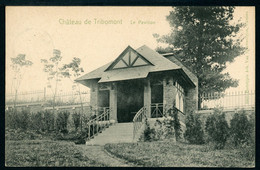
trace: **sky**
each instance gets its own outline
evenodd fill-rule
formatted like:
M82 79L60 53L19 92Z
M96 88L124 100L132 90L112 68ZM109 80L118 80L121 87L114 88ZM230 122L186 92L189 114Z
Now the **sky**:
M169 33L171 29L168 22L166 21L166 17L172 9L171 7L6 7L6 93L13 93L12 83L13 73L10 68L11 58L15 57L19 54L26 54L26 59L30 60L34 63L31 67L26 69L19 90L19 92L37 90L43 90L47 83L47 75L43 71L43 66L40 60L50 58L54 49L59 49L63 58L61 64L69 63L73 57L77 57L81 59L81 66L84 68L85 74L117 58L122 51L129 45L135 49L143 45L146 45L154 50L158 45L153 35L155 33L162 35ZM233 63L229 64L226 72L229 72L232 78L239 79L239 87L227 89L232 91L241 90L253 90L255 85L255 20L254 7L236 7L234 21L240 19L248 24L240 33L240 35L246 35L243 44L248 47L248 52L242 56L237 57ZM65 78L59 86L59 92L71 91L71 81ZM89 89L82 86L83 91ZM248 72L246 71L248 66Z

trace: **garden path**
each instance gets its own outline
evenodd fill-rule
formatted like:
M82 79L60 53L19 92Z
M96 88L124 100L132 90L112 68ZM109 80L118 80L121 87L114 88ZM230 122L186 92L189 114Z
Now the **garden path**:
M136 166L136 165L129 163L122 159L120 159L112 155L105 151L104 146L95 145L91 146L84 145L80 145L78 146L82 147L83 154L86 156L90 159L109 167L131 167Z

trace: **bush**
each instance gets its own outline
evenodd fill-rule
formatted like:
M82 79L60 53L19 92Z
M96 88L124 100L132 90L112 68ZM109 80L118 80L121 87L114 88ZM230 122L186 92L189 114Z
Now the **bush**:
M215 110L213 114L208 117L206 121L206 125L205 129L209 137L209 140L213 142L215 145L215 149L223 149L225 145L229 135L229 129L228 124L225 118L225 114L221 113L221 111L219 110Z
M77 131L80 125L80 113L76 112L75 111L72 115L73 121L75 128L76 132Z
M16 129L17 124L16 123L16 119L17 115L16 117L16 111L15 113L12 109L8 109L10 110L5 111L5 128Z
M175 135L176 141L180 141L178 140L181 139L181 135L182 131L180 122L178 114L178 112L175 108L175 110L172 110L174 111L169 113L169 115L174 119L169 122L172 124L173 124Z
M49 110L45 110L43 113L43 130L46 131L53 131L54 129L54 122L55 122L54 118L54 114L53 112Z
M155 130L152 128L151 128L149 123L146 117L145 119L145 128L142 135L141 136L139 140L142 141L146 142L150 142L154 140L154 138Z
M7 120L6 118L7 123L7 127L8 126L12 129L18 129L18 128L23 130L27 130L29 126L30 122L30 114L29 110L24 109L21 111L14 110L10 111L8 111L6 112Z
M70 112L66 111L61 111L60 113L59 111L57 116L56 123L56 131L64 133L68 133L67 127L69 115L70 115Z
M233 144L236 146L242 145L245 144L247 145L253 142L252 139L255 140L251 137L253 136L252 131L254 134L254 123L251 118L251 123L248 119L246 115L244 110L240 111L240 112L235 114L230 122L230 132Z
M31 118L30 123L31 121L30 128L31 130L42 131L44 131L43 127L44 123L43 119L42 112L38 111L40 112L34 113L36 114L31 114Z
M185 139L190 143L193 144L203 144L204 142L204 132L202 126L202 122L200 120L198 115L194 115L193 112L186 117L186 122L185 120L186 126L186 130L184 134Z

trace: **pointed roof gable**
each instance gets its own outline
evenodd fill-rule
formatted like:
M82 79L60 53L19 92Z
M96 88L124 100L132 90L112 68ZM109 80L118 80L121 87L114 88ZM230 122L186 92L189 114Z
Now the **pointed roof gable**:
M140 66L153 65L152 63L143 56L136 51L130 46L128 46L112 63L105 71L106 71L114 69L124 68Z
M82 76L75 80L76 81L80 82L92 79L99 79L98 83L117 81L133 79L146 78L150 72L155 72L171 70L181 70L181 67L174 63L169 60L162 55L151 49L145 45L135 50L129 46L113 61L93 71Z

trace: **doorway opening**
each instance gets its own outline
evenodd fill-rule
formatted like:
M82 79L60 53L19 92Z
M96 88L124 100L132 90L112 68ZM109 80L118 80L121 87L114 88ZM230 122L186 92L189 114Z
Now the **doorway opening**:
M132 80L130 81L123 81L118 83L117 105L117 119L119 123L122 122L132 122L133 119L136 113L143 107L144 101L144 90L143 81L137 80Z
M163 116L163 85L161 84L155 84L151 86L151 104L152 102L151 109L151 116L152 118L161 117Z

